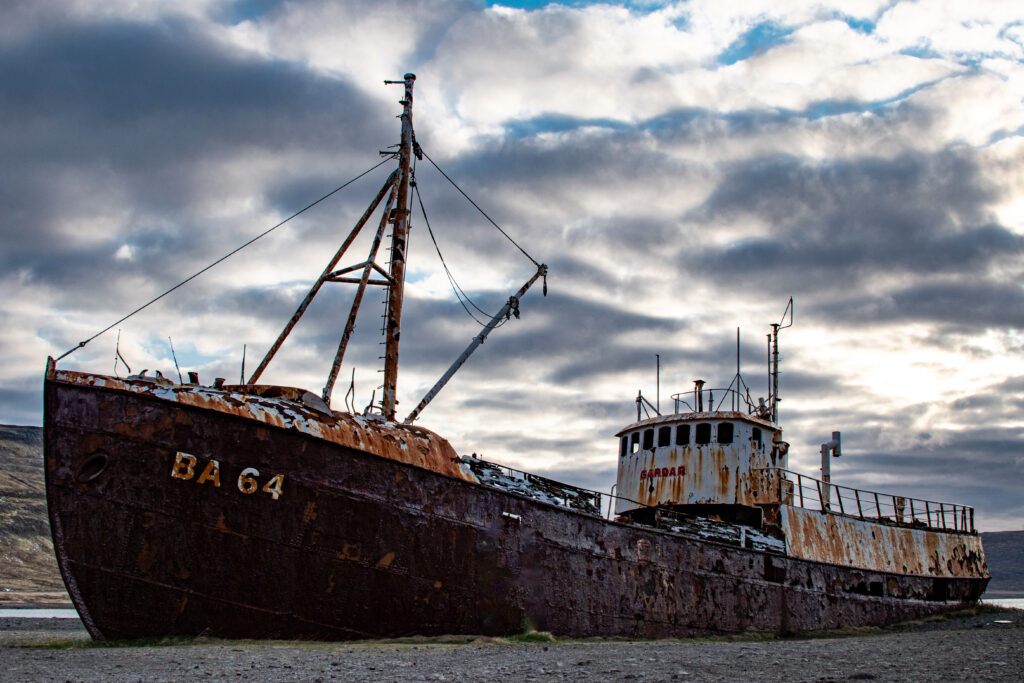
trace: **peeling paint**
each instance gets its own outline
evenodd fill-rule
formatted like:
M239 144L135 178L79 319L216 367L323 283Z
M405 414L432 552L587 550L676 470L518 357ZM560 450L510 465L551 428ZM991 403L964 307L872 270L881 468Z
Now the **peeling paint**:
M378 416L362 416L339 412L327 412L322 400L305 390L289 387L258 385L226 386L222 388L187 384L179 385L162 378L139 377L123 380L100 375L61 370L56 370L54 379L59 382L130 392L255 420L264 424L300 432L321 439L435 471L467 481L478 481L470 469L459 464L457 455L447 440L422 427L386 422ZM140 427L139 421L131 420L121 423L127 434L135 433Z

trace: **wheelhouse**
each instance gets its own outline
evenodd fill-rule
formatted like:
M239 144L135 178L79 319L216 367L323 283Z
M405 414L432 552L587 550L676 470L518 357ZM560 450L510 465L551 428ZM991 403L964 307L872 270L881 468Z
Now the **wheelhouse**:
M652 513L652 508L670 509L740 521L760 521L760 509L755 505L758 495L753 486L757 473L765 468L786 467L786 446L781 440L781 431L766 412L750 404L747 413L739 409L740 397L732 390L707 390L698 381L692 406L688 395L675 395L675 413L639 419L619 432L616 514L637 520ZM728 409L716 409L713 398L716 392ZM705 396L708 400L708 409L704 410Z

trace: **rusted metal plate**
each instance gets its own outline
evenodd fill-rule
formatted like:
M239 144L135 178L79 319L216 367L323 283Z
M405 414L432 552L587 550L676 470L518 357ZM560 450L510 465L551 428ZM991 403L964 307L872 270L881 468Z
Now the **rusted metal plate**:
M55 547L70 594L94 638L115 638L204 633L224 637L339 639L445 633L510 634L530 626L568 636L668 637L752 629L775 632L885 623L951 609L978 599L987 578L918 576L850 569L607 520L371 453L352 445L362 434L330 438L344 429L296 428L314 422L299 408L242 400L230 411L228 399L179 400L174 391L132 388L96 381L82 383L59 375L46 381L45 446L48 496Z
M988 573L979 535L919 529L871 522L844 516L782 505L780 511L781 527L786 536L790 554L803 558L876 570L942 577L987 577Z

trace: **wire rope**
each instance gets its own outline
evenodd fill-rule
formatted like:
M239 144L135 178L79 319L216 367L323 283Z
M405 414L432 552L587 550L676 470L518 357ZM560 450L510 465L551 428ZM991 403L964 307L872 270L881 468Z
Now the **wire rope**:
M528 253L507 233L478 205L440 168L426 152L422 152L424 156L445 179L468 201L504 236L538 268L541 264L537 261Z
M431 239L454 293L460 304L471 318L482 327L487 327L488 323L480 321L467 306L467 302L482 315L492 318L496 316L485 311L475 304L457 282L450 270L442 254L433 231L417 184L414 188L421 211ZM500 327L506 321L502 321L494 327Z
M393 158L394 154L390 154L382 161L316 200L218 259L149 301L134 310L64 353L55 360L59 361L87 344L176 290L272 232L308 210L319 204L354 182L365 176Z

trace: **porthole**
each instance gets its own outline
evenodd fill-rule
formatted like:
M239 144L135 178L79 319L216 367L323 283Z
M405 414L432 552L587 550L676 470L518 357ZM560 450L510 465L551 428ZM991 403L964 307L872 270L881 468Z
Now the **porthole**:
M93 481L104 472L109 462L109 457L107 453L102 451L97 451L83 462L79 467L74 478L80 483L87 483Z

